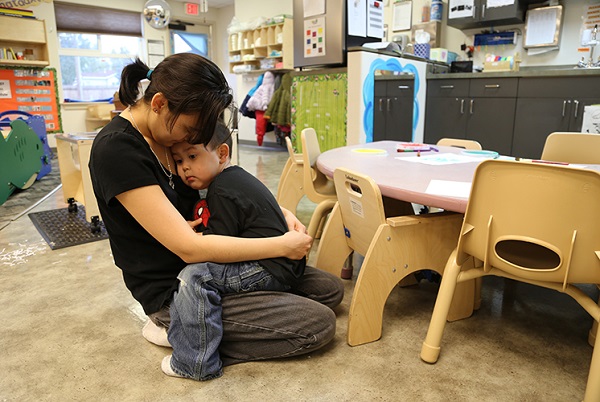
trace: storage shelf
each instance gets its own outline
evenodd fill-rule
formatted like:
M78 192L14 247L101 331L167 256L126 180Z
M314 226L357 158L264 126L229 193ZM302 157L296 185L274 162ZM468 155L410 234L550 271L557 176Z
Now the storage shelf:
M229 35L229 56L236 56L253 55L254 59L250 60L230 61L230 72L235 73L232 67L242 64L260 65L260 60L269 59L274 59L279 60L283 63L283 67L276 70L293 70L293 19L286 19L281 23L263 26L256 29L236 33ZM258 70L246 71L237 74L255 73L273 70L256 69ZM269 56L273 50L283 53L279 56Z
M5 16L0 16L0 48L7 49L11 49L15 54L20 52L31 60L4 59L0 59L0 65L44 67L49 65L49 59L46 35L45 24L43 20Z

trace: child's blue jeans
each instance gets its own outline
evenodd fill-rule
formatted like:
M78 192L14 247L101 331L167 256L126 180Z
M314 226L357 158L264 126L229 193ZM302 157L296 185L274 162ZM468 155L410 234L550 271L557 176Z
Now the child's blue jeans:
M176 373L185 377L202 381L220 377L222 373L222 364L218 349L223 335L221 298L222 294L247 292L264 290L277 291L287 291L290 287L282 284L256 262L249 262L226 264L208 263L189 264L178 276L180 283L170 307L171 322L168 332L168 339L173 348L171 367Z

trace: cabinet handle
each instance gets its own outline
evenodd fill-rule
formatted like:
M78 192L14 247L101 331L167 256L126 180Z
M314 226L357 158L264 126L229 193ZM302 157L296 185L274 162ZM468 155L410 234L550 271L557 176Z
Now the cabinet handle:
M565 117L566 111L566 106L568 103L569 105L571 101L569 100L564 100L563 102L562 117Z
M578 100L574 100L573 102L575 105L574 117L577 118L578 116L578 110L579 102Z
M453 89L454 87L454 85L444 85L439 87L441 88L439 89Z
M389 97L387 100L387 111L389 112L391 109L391 100Z
M471 99L470 102L470 113L472 116L473 112L474 104L474 99Z
M407 86L405 86L401 85L403 86L398 86L399 89L408 89L411 87Z
M465 100L463 99L461 99L460 107L460 111L461 115L464 114L464 106ZM458 98L455 99L458 101Z
M500 88L500 85L498 84L488 84L490 85L485 85L485 88Z
M381 97L379 100L379 111L381 112L383 111L382 106L383 99ZM563 110L563 114L564 116L564 112Z

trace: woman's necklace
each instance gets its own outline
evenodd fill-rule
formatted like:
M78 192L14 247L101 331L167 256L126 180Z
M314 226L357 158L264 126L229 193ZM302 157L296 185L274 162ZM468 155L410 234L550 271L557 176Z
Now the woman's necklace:
M159 164L159 165L169 180L169 184L172 189L174 189L173 175L170 164L168 153L166 148L164 148L165 154L165 156L167 161L168 173L165 169L162 163L152 148L149 143L150 150L156 158ZM137 131L141 133L141 131L138 126L132 114L131 109L129 106L128 110L133 124Z

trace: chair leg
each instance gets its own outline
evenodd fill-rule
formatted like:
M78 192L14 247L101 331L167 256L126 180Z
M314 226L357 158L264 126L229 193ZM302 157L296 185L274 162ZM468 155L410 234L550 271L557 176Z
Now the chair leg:
M323 234L319 242L316 258L315 267L328 272L336 276L340 276L340 272L346 260L353 250L348 246L342 221L341 212L338 204L336 203L332 210L323 230Z
M450 256L444 272L427 334L422 346L420 357L426 362L431 363L435 363L439 358L441 340L446 321L457 283L457 279L461 268L456 262L457 250L454 250Z

